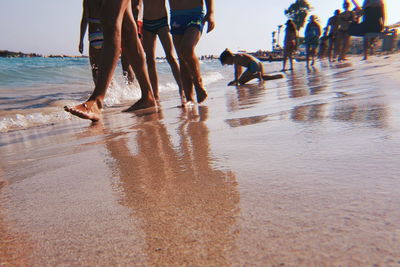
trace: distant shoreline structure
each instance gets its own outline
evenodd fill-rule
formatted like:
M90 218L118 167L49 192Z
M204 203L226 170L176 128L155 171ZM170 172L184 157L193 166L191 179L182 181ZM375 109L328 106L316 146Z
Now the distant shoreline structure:
M0 50L0 58L88 58L88 56L80 56L62 55L45 55L34 53L29 53L17 52L6 50Z
M17 52L5 50L0 50L0 58L88 58L88 56L84 55L77 56L65 55L45 55L34 53L29 53ZM198 58L202 60L207 60L218 59L218 56L214 55L203 55ZM166 60L166 57L156 57L157 60Z

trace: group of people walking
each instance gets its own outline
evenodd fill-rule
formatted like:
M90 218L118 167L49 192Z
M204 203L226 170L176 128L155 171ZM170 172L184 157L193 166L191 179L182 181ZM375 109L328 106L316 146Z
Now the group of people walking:
M307 68L314 65L317 49L321 44L322 40L328 40L327 54L330 62L337 61L345 61L351 44L351 36L360 36L364 37L364 59L368 59L368 54L372 52L372 43L380 34L383 30L385 22L385 9L383 0L365 0L362 6L359 6L357 2L353 0L354 9L350 11L350 2L345 0L343 4L343 11L335 10L334 15L330 17L323 33L315 15L310 15L308 24L306 25L304 42L306 47L306 56ZM288 20L286 24L286 33L284 43L284 53L283 70L286 71L286 63L289 58L291 71L293 68L293 54L296 50L298 46L298 34L296 26L292 20ZM362 23L358 22L362 16Z
M87 27L89 31L89 55L95 87L94 91L87 101L74 107L65 107L66 111L81 118L96 121L100 119L101 111L106 92L111 82L119 58L121 58L123 69L130 82L136 77L141 90L141 99L125 111L133 111L155 107L159 98L157 74L155 60L156 39L159 38L163 47L174 77L178 85L183 105L189 102L202 103L207 97L207 92L204 87L200 71L200 64L195 49L201 37L204 25L208 23L207 33L215 28L214 15L214 5L213 0L169 0L170 10L170 24L168 23L166 5L165 0L83 0L83 14L82 18L79 51L83 53L83 40ZM178 55L179 65L175 58L174 48ZM143 21L139 21L139 13L143 13ZM143 29L138 28L142 25Z

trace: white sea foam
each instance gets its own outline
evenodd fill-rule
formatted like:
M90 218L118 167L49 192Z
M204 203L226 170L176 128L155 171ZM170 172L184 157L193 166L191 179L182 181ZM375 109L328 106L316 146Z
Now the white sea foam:
M203 74L203 77L204 85L207 86L211 84L220 80L224 79L224 77L221 73L217 72L211 72L209 73Z
M160 92L175 91L178 91L178 85L174 82L167 82L169 83L161 84L160 83L159 88Z
M105 106L111 106L134 101L140 99L141 95L140 89L138 85L135 83L132 85L128 85L124 82L117 81L113 81L112 85L110 87L107 92L106 97L104 101Z
M0 132L5 132L44 125L48 125L65 121L79 119L63 110L64 106L74 106L87 100L92 91L93 83L89 69L87 59L6 59L0 61ZM114 81L107 92L105 100L105 106L130 105L140 99L142 93L136 79L134 85L128 85L121 74L121 67L117 68ZM165 59L158 61L159 90L163 98L162 92L178 92L178 86L172 74L171 69ZM208 87L215 82L224 79L219 62L213 61L201 61L204 85Z
M57 122L69 120L73 117L70 114L60 109L55 109L57 110L49 113L41 112L37 112L26 114L20 114L20 113L7 116L0 119L0 132L7 132L13 130L23 129L36 126L43 125L48 125Z

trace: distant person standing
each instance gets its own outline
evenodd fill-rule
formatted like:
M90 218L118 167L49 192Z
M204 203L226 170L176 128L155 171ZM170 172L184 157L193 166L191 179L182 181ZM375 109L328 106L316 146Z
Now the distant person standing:
M339 46L338 42L338 38L339 22L340 10L337 10L334 12L334 16L330 17L327 24L324 35L328 37L328 57L330 62L334 61L338 55L338 46ZM332 53L333 51L333 55L332 57Z
M363 23L365 28L364 45L364 60L368 59L368 51L370 48L370 52L372 55L372 43L375 38L379 36L383 29L385 24L385 9L383 0L365 0L363 4L362 10L363 16L363 20L362 25Z
M97 80L99 65L101 60L101 56L103 44L103 31L101 23L101 16L102 0L83 0L83 11L80 28L80 33L79 52L83 55L84 47L84 42L83 40L86 33L87 27L89 34L89 59L91 67L93 80L96 85Z
M305 34L306 54L307 68L309 68L310 64L309 65L310 58L311 56L312 63L311 61L311 65L312 67L315 63L316 50L317 50L319 43L319 39L321 35L321 28L319 24L318 24L316 20L316 16L312 15L311 15L309 19L309 22L306 27Z
M195 89L198 103L202 103L207 97L207 92L204 87L203 81L201 76L200 65L195 49L201 37L205 22L208 23L207 33L212 31L215 27L214 12L214 0L169 0L171 11L170 21L171 31L175 48L178 54L180 65L180 71L182 84L185 94L186 100L189 102L194 102L194 97L193 84ZM204 3L206 7L206 13L204 13Z
M348 1L344 1L343 7L344 11L339 15L339 26L338 33L339 41L338 39L339 45L339 61L343 61L346 60L346 55L348 51L349 50L351 37L348 31L349 31L350 24L355 20L355 12L349 10L350 4Z
M284 42L284 54L283 67L282 71L286 71L286 64L288 57L290 61L290 69L288 70L293 70L293 54L294 52L297 48L297 30L296 26L292 20L288 20L286 23L285 37Z
M168 19L165 0L143 0L143 37L142 41L146 57L147 65L154 96L157 100L159 98L158 77L156 67L156 42L158 37L162 45L168 62L171 68L172 73L178 86L180 95L182 100L184 95L181 83L180 71L178 63L175 57L174 48L168 22Z

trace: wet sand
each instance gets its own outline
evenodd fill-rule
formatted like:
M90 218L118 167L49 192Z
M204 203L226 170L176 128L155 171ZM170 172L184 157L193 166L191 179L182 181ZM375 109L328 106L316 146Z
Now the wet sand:
M121 107L107 109L100 124L77 120L66 123L0 134L0 265L39 266L340 266L394 266L400 265L400 55L376 57L361 63L357 57L344 64L321 64L307 72L303 63L297 63L295 73L287 72L284 79L268 82L263 85L253 84L236 88L224 86L232 76L231 69L226 69L226 80L209 87L209 98L204 105L190 107L184 110L175 107L179 102L177 95L164 95L159 113L120 114ZM267 70L281 67L277 65L266 65Z

